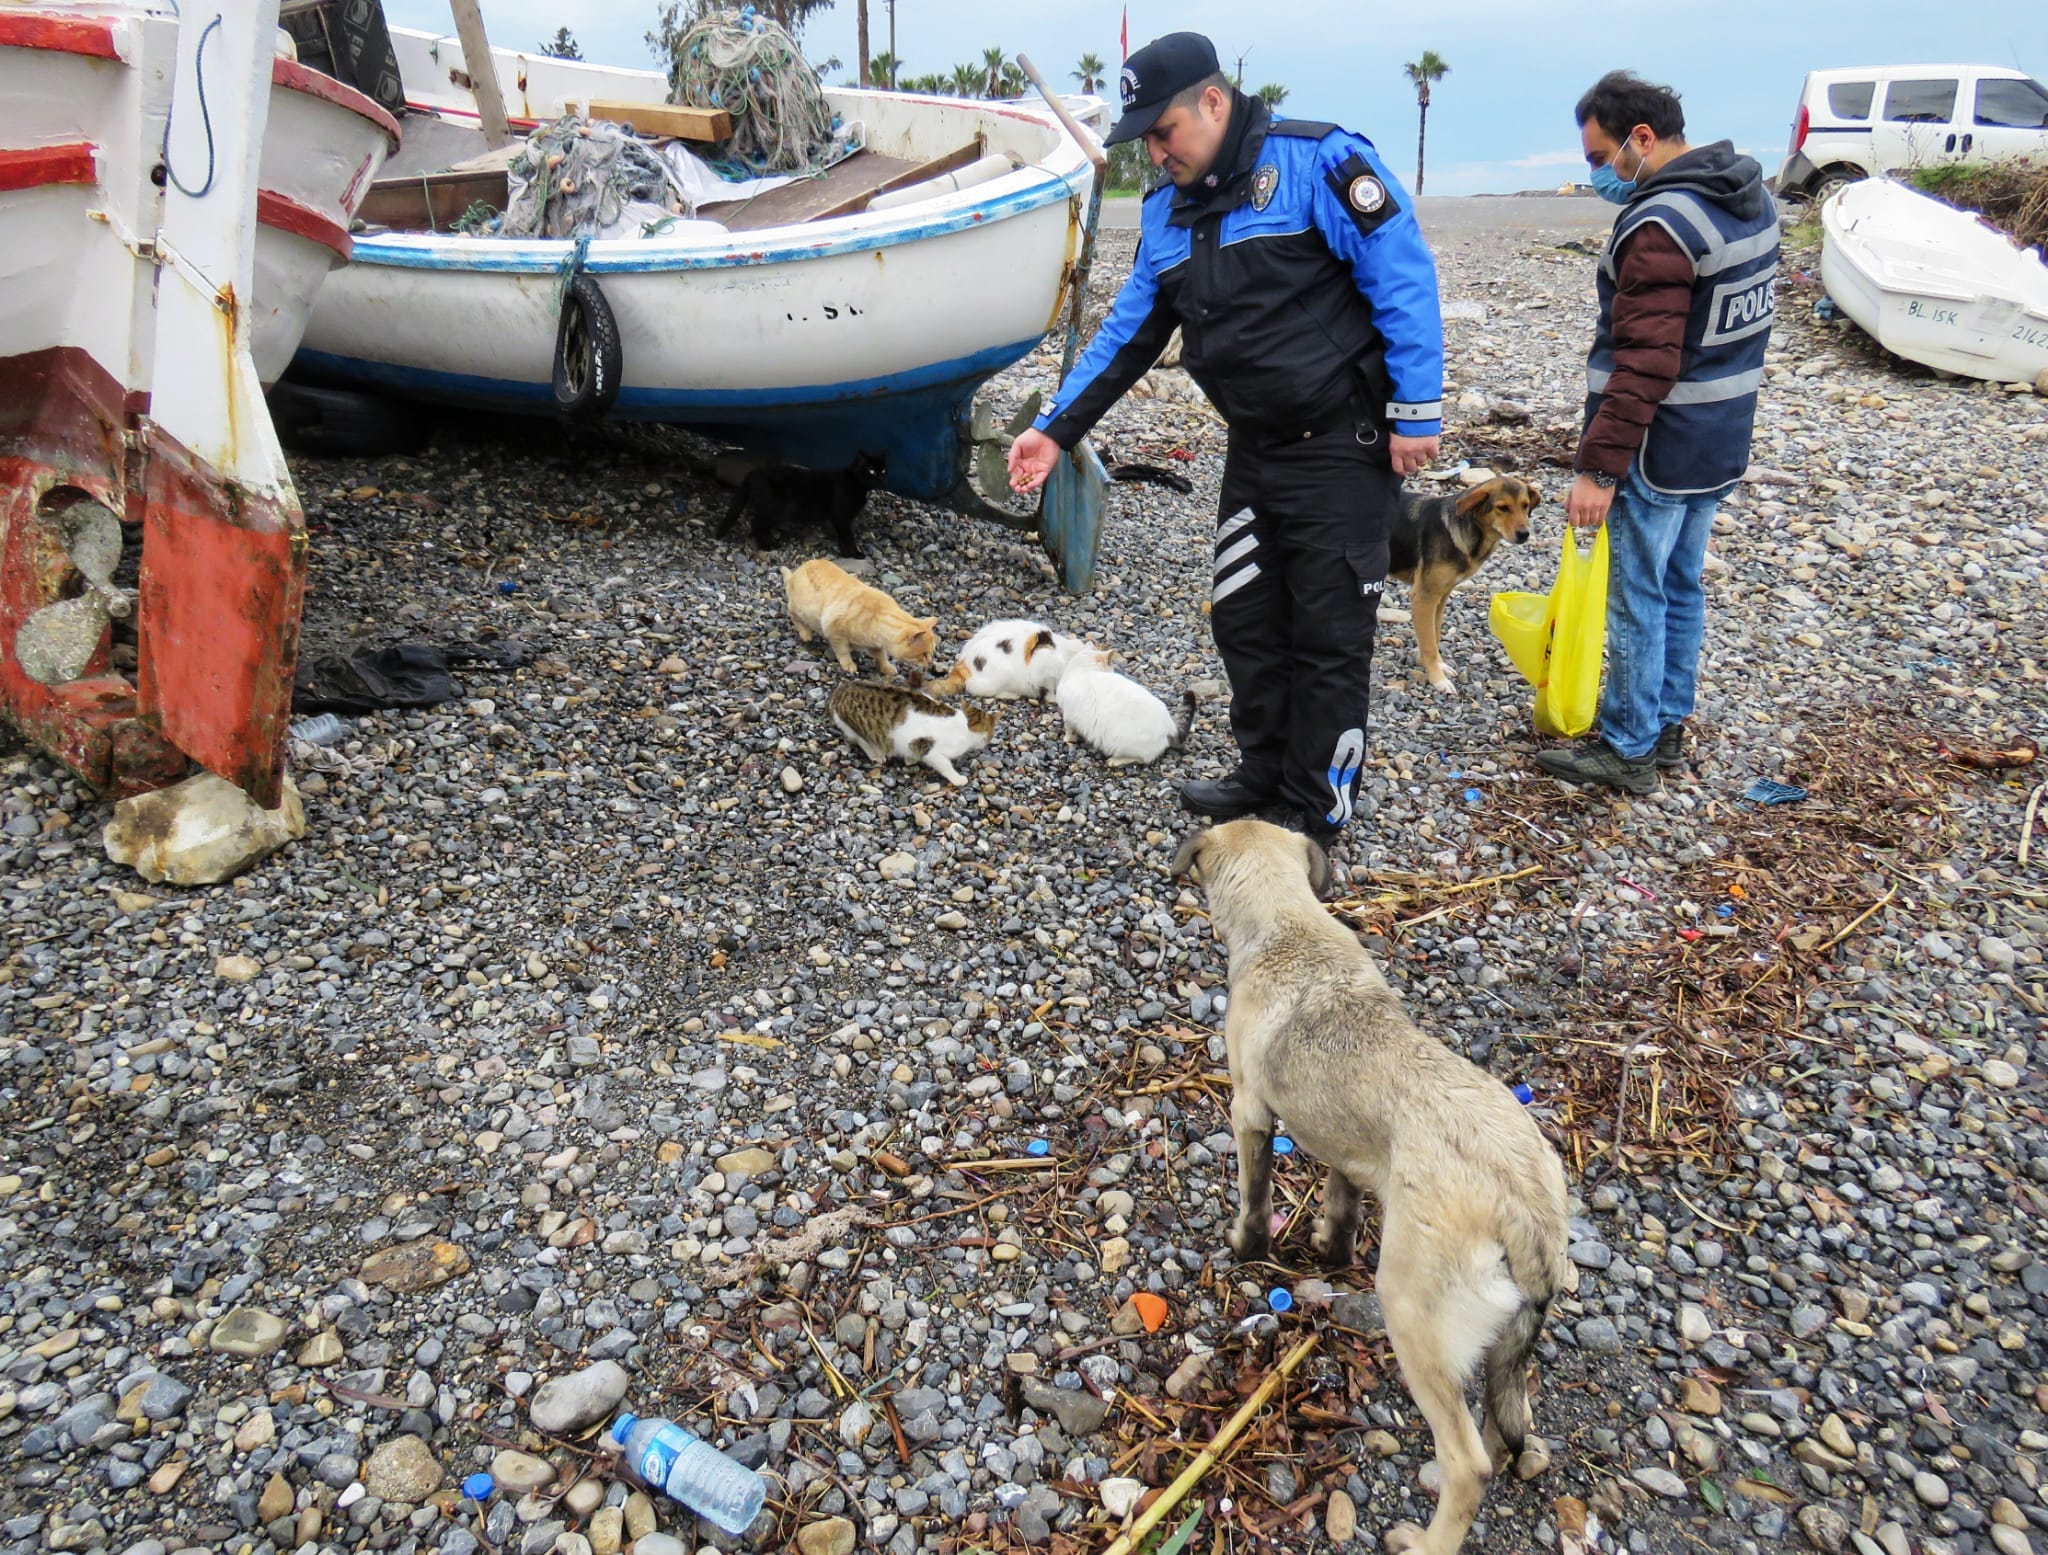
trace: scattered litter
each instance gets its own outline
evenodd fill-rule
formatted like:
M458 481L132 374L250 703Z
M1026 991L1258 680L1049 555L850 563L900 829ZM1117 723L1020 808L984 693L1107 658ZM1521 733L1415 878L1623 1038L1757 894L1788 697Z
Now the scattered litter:
M1026 1147L1026 1154L1033 1157L1046 1157L1050 1152L1050 1143L1043 1139L1036 1139L1029 1142Z
M519 591L520 586L517 580L506 579L499 582L496 591L500 596L511 596Z
M1148 1333L1156 1333L1164 1323L1170 1311L1164 1298L1152 1292L1137 1292L1132 1298L1132 1306L1142 1320Z
M1830 296L1823 295L1815 302L1813 311L1816 317L1823 321L1831 321L1841 316L1840 309Z
M1744 790L1742 797L1753 802L1769 805L1796 803L1806 800L1810 792L1802 786L1786 784L1758 777Z
M465 1478L461 1487L462 1495L466 1500L480 1504L490 1499L496 1489L494 1478L489 1472L480 1471Z
M1526 1082L1518 1082L1511 1087L1511 1091L1517 1101L1527 1107L1534 1099L1534 1091Z
M1278 1332L1279 1325L1276 1317L1270 1312L1251 1314L1238 1322L1234 1331L1239 1336L1261 1336Z
M1482 797L1479 789L1477 787L1465 789L1464 798L1467 803L1478 803Z
M339 742L349 726L332 712L323 713L294 722L290 727L290 733L293 738L315 746L327 746Z
M531 652L514 638L490 644L461 641L442 646L424 643L401 643L348 655L332 654L301 661L294 678L293 711L307 713L330 711L357 714L393 708L431 707L461 695L450 671L455 667L516 668L530 662Z
M765 1503L766 1485L761 1476L671 1420L622 1412L608 1434L610 1443L619 1450L621 1465L631 1477L652 1488L658 1488L730 1534L746 1531Z
M1276 1134L1273 1140L1272 1148L1275 1155L1284 1157L1293 1154L1296 1148L1295 1143L1290 1136Z
M1294 1300L1290 1291L1283 1287L1276 1287L1269 1292L1268 1303L1272 1313L1283 1314L1293 1309Z
M2033 741L2023 740L2018 745L2002 749L1987 749L1951 744L1945 741L1937 741L1937 751L1947 759L1959 765L1985 770L2007 770L2031 765L2039 756L2039 748Z
M1191 481L1178 473L1158 466L1140 463L1121 463L1110 468L1108 473L1113 481L1126 482L1144 482L1169 488L1183 495L1191 495L1194 489Z
M1714 910L1717 916L1723 918L1733 917L1735 909L1732 903L1721 903L1716 905Z

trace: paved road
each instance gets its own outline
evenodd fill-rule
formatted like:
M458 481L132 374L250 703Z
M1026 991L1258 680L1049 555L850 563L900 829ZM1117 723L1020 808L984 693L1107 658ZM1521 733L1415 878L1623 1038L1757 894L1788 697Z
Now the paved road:
M1497 196L1451 197L1424 197L1420 202L1420 214L1425 230L1432 235L1448 234L1564 232L1570 234L1604 234L1612 224L1614 208L1594 197ZM1102 217L1104 227L1128 229L1138 227L1140 202L1136 197L1118 196L1105 199Z

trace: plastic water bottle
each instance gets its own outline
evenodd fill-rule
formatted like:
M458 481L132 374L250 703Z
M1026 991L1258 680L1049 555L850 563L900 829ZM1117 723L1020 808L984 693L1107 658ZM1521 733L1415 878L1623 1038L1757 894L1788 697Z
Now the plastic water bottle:
M338 741L346 731L348 725L334 713L327 712L299 720L290 726L290 733L296 738L317 746L329 745Z
M658 1487L728 1533L740 1535L752 1524L765 1502L765 1486L760 1476L672 1421L659 1417L643 1418L626 1411L617 1418L610 1433L628 1472L649 1486Z

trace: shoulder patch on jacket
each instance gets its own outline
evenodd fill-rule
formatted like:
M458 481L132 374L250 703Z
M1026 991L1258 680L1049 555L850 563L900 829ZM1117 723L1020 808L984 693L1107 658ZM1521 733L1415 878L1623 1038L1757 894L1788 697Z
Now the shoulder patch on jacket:
M1319 140L1330 134L1338 132L1341 127L1335 124L1321 121L1283 119L1271 122L1266 130L1269 135L1291 136Z
M1393 193L1362 156L1354 152L1327 173L1326 179L1362 234L1369 235L1399 212L1400 206Z

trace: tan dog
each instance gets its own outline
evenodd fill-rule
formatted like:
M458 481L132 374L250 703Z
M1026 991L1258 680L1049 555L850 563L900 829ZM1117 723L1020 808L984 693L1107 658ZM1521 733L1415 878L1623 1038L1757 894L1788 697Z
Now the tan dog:
M1503 475L1454 496L1428 496L1403 490L1397 515L1391 530L1388 576L1412 585L1412 617L1422 668L1431 686L1442 691L1454 690L1453 678L1441 658L1441 633L1448 597L1455 587L1475 574L1502 540L1523 545L1530 537L1530 511L1544 500L1539 489L1516 478Z
M801 641L809 643L815 634L824 635L840 667L850 675L858 672L850 651L858 647L872 652L883 674L894 674L893 658L928 668L936 651L935 617L917 618L907 613L885 592L864 584L830 560L814 559L795 569L782 571L790 617Z
M1443 1484L1436 1513L1426 1530L1402 1523L1385 1535L1389 1551L1453 1555L1463 1541L1503 1447L1520 1454L1527 1438L1532 1353L1550 1302L1566 1278L1567 1196L1560 1160L1507 1087L1414 1026L1358 939L1319 905L1328 865L1313 841L1262 821L1246 818L1197 833L1181 846L1174 873L1192 872L1207 894L1213 928L1230 955L1226 1038L1233 1091L1231 1114L1239 1161L1240 1211L1228 1240L1238 1259L1260 1261L1270 1247L1272 1143L1276 1117L1330 1172L1314 1247L1328 1266L1349 1267L1367 1189L1383 1207L1376 1292L1403 1379L1431 1427ZM1483 1364L1486 1423L1483 1439L1464 1401L1463 1384Z

